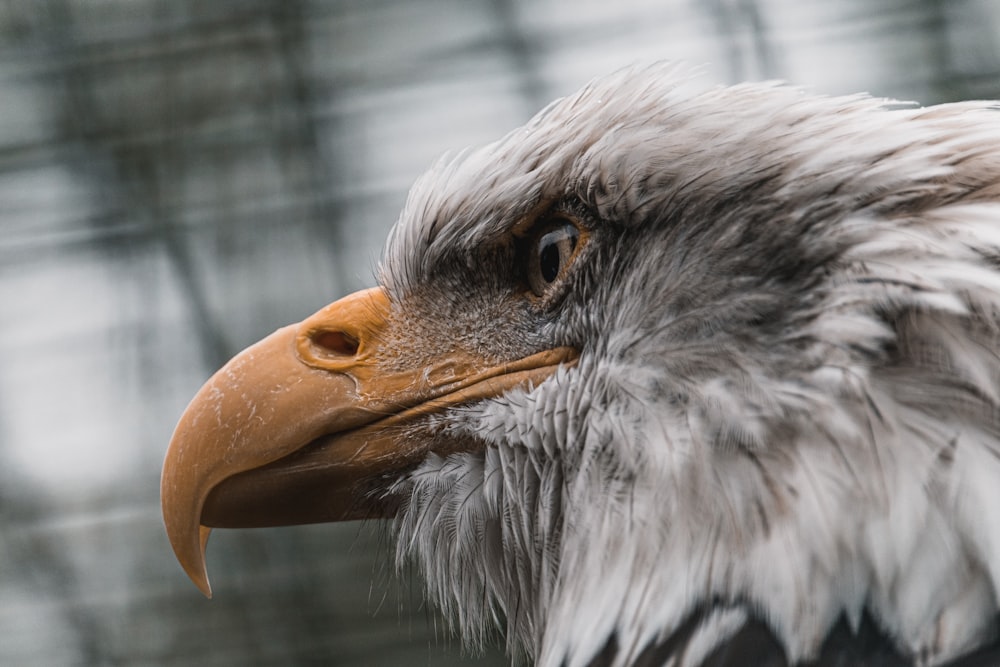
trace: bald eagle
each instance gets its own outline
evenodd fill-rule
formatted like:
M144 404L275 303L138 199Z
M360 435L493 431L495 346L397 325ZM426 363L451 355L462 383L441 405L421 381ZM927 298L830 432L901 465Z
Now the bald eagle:
M553 104L498 142L445 158L415 184L386 244L376 287L347 296L243 351L208 381L182 416L167 453L161 488L165 526L179 562L208 595L204 550L210 529L392 517L399 560L417 563L429 595L472 643L499 626L511 651L545 667L653 665L1000 665L997 637L1000 584L1000 114L993 103L974 102L919 108L862 97L823 97L776 83L707 88L670 65L623 70Z

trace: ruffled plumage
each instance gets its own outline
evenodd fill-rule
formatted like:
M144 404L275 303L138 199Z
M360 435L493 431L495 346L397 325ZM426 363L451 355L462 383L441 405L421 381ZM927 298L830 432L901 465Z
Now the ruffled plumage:
M442 437L482 441L480 451L430 457L391 489L405 499L397 520L400 561L414 559L425 575L428 593L473 645L500 629L512 650L548 667L600 664L700 664L753 622L767 629L791 664L833 656L829 634L846 623L845 637L869 625L885 640L887 655L919 665L941 665L995 640L1000 582L1000 117L992 102L913 108L862 97L822 97L772 83L706 88L676 68L659 66L621 71L551 105L525 126L492 145L444 160L416 184L385 251L381 280L400 303L442 286L498 282L474 261L540 202L565 202L591 230L588 252L577 260L566 295L536 334L543 340L580 345L580 362L533 388L449 411L433 421ZM491 336L504 337L501 313L482 319ZM674 663L651 649L675 638Z

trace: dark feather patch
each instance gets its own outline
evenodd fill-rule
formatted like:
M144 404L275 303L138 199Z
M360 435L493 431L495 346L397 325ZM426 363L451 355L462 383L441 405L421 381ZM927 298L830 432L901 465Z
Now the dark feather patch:
M777 639L765 624L757 620L750 621L728 641L719 647L706 658L700 667L742 667L750 665L757 667L914 667L915 663L899 654L888 637L879 628L866 613L856 633L852 632L846 620L842 619L833 629L824 642L819 656L812 661L790 666ZM1000 663L1000 641L948 664L944 667L997 667ZM664 660L656 665L664 665L669 656L664 654Z
M602 649L587 663L587 667L610 667L613 663L618 652L617 639L613 633L608 639ZM566 667L566 663L564 660L563 667Z

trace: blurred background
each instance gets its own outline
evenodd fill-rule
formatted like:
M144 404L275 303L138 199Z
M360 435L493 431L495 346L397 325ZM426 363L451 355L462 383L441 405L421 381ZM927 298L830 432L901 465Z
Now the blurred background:
M414 178L443 151L488 141L522 123L545 103L630 62L674 58L702 66L709 81L782 78L825 93L867 92L927 103L1000 96L1000 3L995 0L383 0L324 2L304 0L10 0L0 3L0 665L504 665L500 651L470 657L421 600L419 580L410 572L394 578L383 527L346 525L214 533L208 556L216 599L204 600L176 564L161 525L158 499L159 467L176 419L201 383L238 349L350 291L371 284L380 246Z

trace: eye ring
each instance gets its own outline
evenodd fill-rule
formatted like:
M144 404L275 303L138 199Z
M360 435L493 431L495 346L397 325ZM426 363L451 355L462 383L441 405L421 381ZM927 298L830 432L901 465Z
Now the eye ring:
M537 297L541 298L549 295L562 280L584 244L587 235L574 220L566 216L557 214L539 221L530 229L525 238L523 261L526 283L531 292Z

